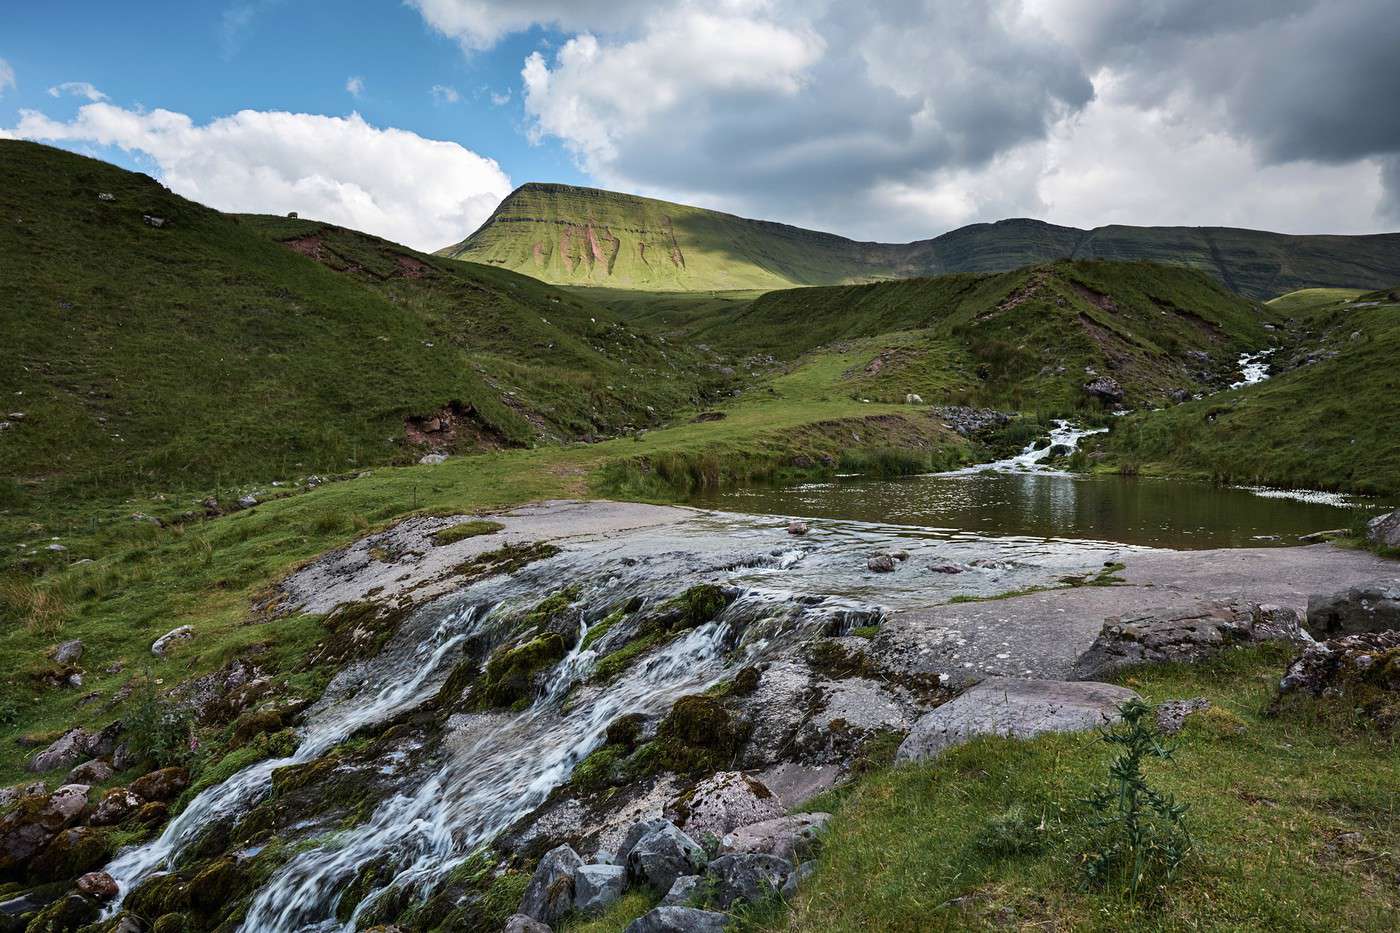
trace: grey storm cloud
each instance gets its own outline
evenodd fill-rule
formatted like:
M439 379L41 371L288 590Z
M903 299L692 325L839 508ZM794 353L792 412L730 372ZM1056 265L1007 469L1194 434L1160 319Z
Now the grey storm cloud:
M1400 19L1393 0L881 0L858 4L828 0L657 0L648 3L541 0L413 0L431 25L473 49L535 24L562 30L567 40L526 59L522 96L533 137L559 139L600 183L862 233L928 235L936 225L995 218L1000 212L1070 212L1099 175L1160 192L1151 222L1205 214L1199 222L1219 222L1219 191L1203 192L1199 177L1229 171L1255 188L1230 218L1316 229L1365 227L1400 205ZM1286 213L1265 178L1308 190L1310 213ZM1153 140L1196 161L1170 178Z

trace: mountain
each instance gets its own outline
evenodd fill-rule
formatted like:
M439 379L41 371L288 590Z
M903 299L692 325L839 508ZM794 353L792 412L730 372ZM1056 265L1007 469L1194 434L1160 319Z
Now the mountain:
M511 193L481 228L463 241L440 251L439 255L505 267L552 283L663 291L762 289L841 284L959 272L997 272L1057 259L1144 260L1199 269L1245 297L1264 299L1309 286L1380 288L1400 279L1400 233L1362 236L1290 235L1223 227L1135 227L1116 225L1084 230L1024 218L966 226L932 239L903 244L857 242L839 236L657 200L583 187L530 183Z
M44 495L125 495L132 489L208 491L247 481L359 469L368 464L412 461L428 449L464 450L592 438L658 422L661 414L699 401L702 368L685 348L671 347L592 302L509 271L436 258L363 234L305 220L227 215L178 197L150 178L92 159L27 142L0 141L0 330L0 390L6 401L0 412L0 510Z

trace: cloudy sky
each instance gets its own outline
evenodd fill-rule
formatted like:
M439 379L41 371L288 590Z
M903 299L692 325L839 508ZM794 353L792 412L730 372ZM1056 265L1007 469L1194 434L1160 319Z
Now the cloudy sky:
M1025 215L1084 228L1108 223L1246 226L1292 232L1358 233L1400 229L1400 15L1395 0L874 0L249 0L219 3L72 1L10 5L0 16L0 135L41 140L145 170L186 196L229 211L302 212L432 250L465 236L516 184L536 180L593 184L888 242L924 238L970 222Z

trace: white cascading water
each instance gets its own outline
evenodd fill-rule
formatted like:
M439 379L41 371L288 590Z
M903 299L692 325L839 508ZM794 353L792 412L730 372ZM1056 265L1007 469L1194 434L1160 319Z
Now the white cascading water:
M1261 382L1269 378L1269 358L1275 351L1271 348L1253 353L1242 353L1237 364L1244 378L1231 384L1230 389L1236 389Z
M1019 473L1046 471L1045 465L1055 447L1063 447L1074 451L1083 437L1106 432L1107 428L1086 429L1064 420L1055 420L1047 443L1039 447L1033 443L1028 445L1018 454L1012 457L939 474L945 476L968 475L988 471Z
M300 852L279 868L252 899L242 931L352 931L362 914L390 888L412 888L420 895L513 822L540 805L586 755L601 744L609 723L626 713L662 714L681 696L708 688L779 640L825 631L849 614L852 603L794 597L784 592L747 588L716 618L639 660L606 687L580 686L598 659L595 650L577 647L553 670L547 687L527 711L454 716L431 758L357 826L334 834L334 842ZM583 582L584 606L608 607L636 593L654 601L714 574L714 567L686 581L663 553L653 560L589 561L586 568L538 564L519 576L482 583L442 605L424 607L381 656L341 673L308 715L300 746L292 757L256 763L196 797L156 840L121 853L108 867L124 896L148 876L177 868L182 855L211 824L236 817L268 794L274 770L315 760L365 726L386 721L422 704L438 692L467 639L507 628L513 620L508 603L535 602L565 578ZM368 894L344 923L336 917L342 892L366 863L387 858L397 874ZM760 566L785 569L801 562L801 551L775 552L758 558Z

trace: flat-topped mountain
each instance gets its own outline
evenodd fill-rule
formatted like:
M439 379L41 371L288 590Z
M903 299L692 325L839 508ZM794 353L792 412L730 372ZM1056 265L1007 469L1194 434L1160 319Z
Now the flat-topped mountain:
M969 225L931 239L902 244L858 242L840 236L663 201L584 187L530 183L511 193L478 231L438 254L509 268L551 283L662 291L770 289L809 285L830 285L959 272L998 272L1055 259L1145 260L1202 270L1241 295L1262 300L1307 286L1381 288L1400 280L1400 233L1356 236L1282 234L1225 227L1140 227L1113 225L1084 230L1024 218Z

